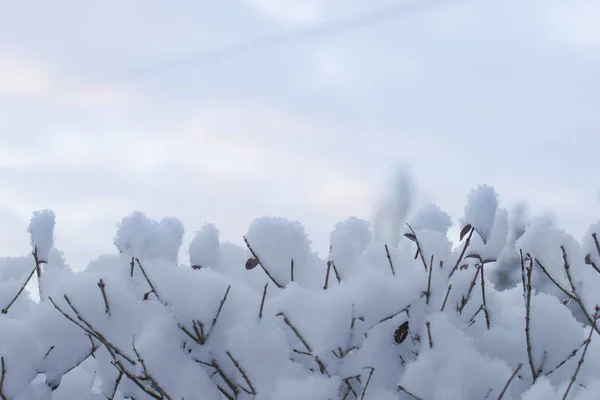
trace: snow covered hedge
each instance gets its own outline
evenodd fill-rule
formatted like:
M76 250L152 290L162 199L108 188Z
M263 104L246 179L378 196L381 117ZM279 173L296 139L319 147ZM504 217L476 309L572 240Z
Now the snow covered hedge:
M189 266L179 265L177 257L185 229L174 217L153 222L137 211L120 222L115 240L118 254L101 256L79 273L68 268L53 245L54 214L50 211L34 212L30 225L32 256L0 259L0 400L53 399L419 399L423 400L542 399L597 399L600 392L600 345L598 320L600 299L600 223L593 225L581 243L543 219L524 222L499 208L495 190L482 185L469 194L459 237L450 242L451 218L433 204L416 211L392 244L373 240L369 222L352 217L338 224L331 234L331 250L327 260L316 256L301 224L273 217L254 220L245 237L246 248L220 242L217 227L207 224L196 235L189 248ZM31 300L24 288L34 275L38 277L40 301Z

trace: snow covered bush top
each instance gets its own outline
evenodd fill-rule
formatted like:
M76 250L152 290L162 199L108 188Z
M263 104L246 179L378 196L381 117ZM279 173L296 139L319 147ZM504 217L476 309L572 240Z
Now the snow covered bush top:
M498 198L493 188L482 185L469 194L459 239L447 236L453 220L435 205L426 205L413 215L404 229L400 220L384 221L389 232L382 234L381 220L371 232L371 222L352 217L336 225L330 235L331 250L325 259L316 255L301 223L267 217L254 220L244 238L244 247L220 241L218 228L206 223L189 244L189 266L178 264L177 255L183 239L183 226L175 217L154 221L137 211L120 221L115 239L116 253L100 256L79 273L68 269L53 244L54 214L50 211L34 212L30 226L33 256L0 259L0 399L20 400L39 399L269 399L418 400L545 399L594 400L600 391L599 288L600 282L600 223L593 225L581 243L540 219L511 228L507 210L498 208ZM31 279L39 279L40 302L31 300L25 287ZM499 275L517 277L514 285L494 285ZM404 219L406 215L395 202L390 218Z

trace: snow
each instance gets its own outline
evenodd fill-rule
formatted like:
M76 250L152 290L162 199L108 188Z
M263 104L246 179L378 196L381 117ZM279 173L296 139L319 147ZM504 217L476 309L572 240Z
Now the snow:
M49 264L43 271L44 292L40 303L20 290L36 266L33 255L0 260L0 355L5 360L1 394L11 399L102 399L149 398L196 399L259 399L400 399L497 399L506 385L503 400L562 399L574 375L576 381L569 390L568 400L594 400L600 388L600 340L589 324L600 298L599 254L593 234L600 235L600 223L593 224L581 243L543 218L531 221L498 207L498 197L491 187L479 186L469 194L462 224L471 224L476 231L470 242L449 236L452 218L435 204L426 204L408 219L412 231L404 223L407 208L395 204L395 221L387 221L390 236L382 235L378 223L352 217L335 224L330 234L331 251L324 259L315 254L301 222L271 217L258 218L249 226L244 247L220 241L218 228L210 223L200 227L189 245L189 265L181 265L177 257L185 227L173 216L156 220L136 211L119 222L114 242L119 252L99 256L82 271L71 271L53 241L54 215L51 211L34 212L29 229L38 257ZM517 278L512 286L495 285L497 260L509 260ZM523 251L526 268L532 267L532 292L524 297L519 254ZM256 256L261 265L247 271L245 261ZM538 261L561 287L545 277ZM585 349L585 359L575 377L575 371Z
M219 263L220 253L219 232L214 224L205 224L200 231L196 232L194 237L189 246L190 264L193 266L214 268Z
M35 211L31 218L28 230L30 234L31 242L34 251L37 251L37 257L43 261L47 261L51 250L54 244L54 239L55 215L53 211L49 210Z
M498 208L498 198L496 192L492 187L485 185L480 185L469 193L465 210L465 215L463 221L463 227L470 223L476 230L485 243L490 236L494 223L495 215Z

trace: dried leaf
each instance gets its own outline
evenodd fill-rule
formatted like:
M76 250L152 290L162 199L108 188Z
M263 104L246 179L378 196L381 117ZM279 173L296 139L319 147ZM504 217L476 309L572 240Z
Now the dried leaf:
M468 224L461 230L460 235L460 241L462 241L465 236L471 231L472 227L470 224Z
M409 325L408 321L406 321L395 330L394 335L394 339L395 343L400 344L404 342L408 336L409 330Z
M417 249L417 250L414 257L415 261L418 257L420 252L420 249Z
M405 236L405 237L410 240L414 242L418 241L417 240L416 235L411 233L407 233L403 235Z
M585 264L590 265L592 264L591 255L589 254L588 253L585 257Z
M470 254L464 257L466 258L470 258L481 259L481 256L478 254L477 254L474 253Z
M203 267L199 265L194 265L193 264L192 269L197 270L201 269Z
M144 301L148 300L149 296L152 292L152 290L144 294L143 299Z
M248 259L245 265L245 267L247 270L251 270L257 266L258 264L258 260L252 257Z

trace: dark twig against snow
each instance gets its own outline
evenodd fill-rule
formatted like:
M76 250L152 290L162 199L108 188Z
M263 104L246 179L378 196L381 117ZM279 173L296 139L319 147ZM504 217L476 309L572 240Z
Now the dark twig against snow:
M7 314L7 313L9 309L21 294L37 269L37 264L32 270L30 274L21 287L17 293L6 307L1 310L2 314Z
M514 371L505 385L497 400L501 400L506 392L512 381L518 373L521 368L523 365L523 363L520 363Z
M600 307L597 305L595 309L595 313L593 317L594 324L593 324L588 336L587 341L583 349L582 355L572 376L568 386L563 396L563 400L566 400L569 392L572 386L575 382L578 374L584 362L587 351L594 331L594 327L597 321L600 316Z
M110 310L110 306L107 297L105 289L105 285L102 279L100 279L98 283L99 284L97 284L101 291L105 306L105 313L110 316L111 315Z
M385 244L385 248L387 257L390 267L393 276L394 275L395 277L395 271L394 267L389 250L388 246L389 245Z
M257 260L258 264L263 270L265 273L278 288L283 288L283 284L282 286L271 274L266 268L250 244L246 236L242 236L248 248L252 254L255 259Z

